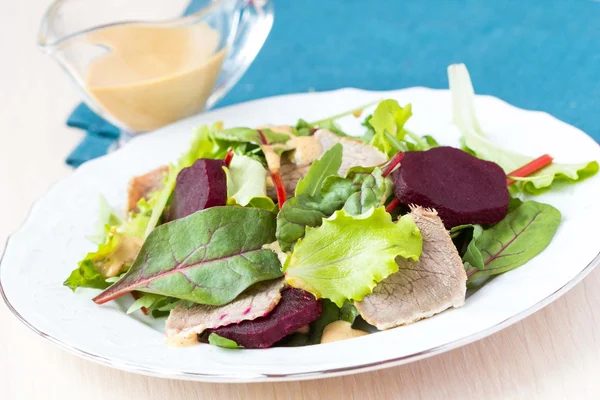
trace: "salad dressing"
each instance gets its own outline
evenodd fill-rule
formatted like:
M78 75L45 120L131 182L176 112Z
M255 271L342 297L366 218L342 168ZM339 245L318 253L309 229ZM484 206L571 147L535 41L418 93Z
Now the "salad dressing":
M128 24L107 27L87 34L87 41L104 46L111 51L95 60L89 66L85 84L85 88L102 109L132 130L138 132L152 130L198 112L203 109L220 73L225 54L225 49L219 49L220 41L220 34L205 23L179 27L155 27L142 24Z

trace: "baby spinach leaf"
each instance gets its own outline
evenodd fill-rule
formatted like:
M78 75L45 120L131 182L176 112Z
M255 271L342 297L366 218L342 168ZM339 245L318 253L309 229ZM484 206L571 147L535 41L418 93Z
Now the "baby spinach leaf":
M273 242L275 238L275 215L271 212L256 208L230 207L225 206L205 209L178 220L158 226L148 237L130 270L118 281L93 300L101 304L133 290L164 295L203 304L220 305L230 302L249 286L257 282L281 277L281 265L273 251L261 248L265 244Z
M315 161L311 166L306 176L298 181L295 191L296 196L303 195L314 196L320 193L322 185L327 177L337 174L342 162L342 145L338 143L326 152L323 155L320 159Z
M350 195L342 208L352 215L358 215L363 213L371 208L375 208L380 206L384 203L386 199L391 193L393 185L391 180L383 177L381 169L377 168L365 168L360 167L351 169L345 179L350 181L354 187L359 187L358 190Z
M342 207L343 201L332 202L325 199L321 196L310 197L308 196L298 196L290 199L285 202L277 217L277 225L276 236L282 250L287 251L291 250L294 244L299 238L303 237L307 226L313 227L320 226L323 219L327 217L337 209Z
M225 338L215 333L211 333L208 338L209 343L223 348L234 349L242 349L243 347L238 345L235 341L231 340L232 339Z
M345 302L341 308L339 307L329 299L322 299L322 311L320 317L310 324L310 331L307 344L319 344L321 340L322 334L326 326L331 323L339 320L343 320L352 324L359 314L355 306L349 302Z
M417 260L422 251L422 240L420 232L410 215L405 215L397 223L393 223L390 215L381 207L357 216L351 216L343 210L335 212L331 218L325 219L319 228L307 228L305 237L296 244L291 255L287 260L284 269L286 280L291 286L305 290L320 298L328 298L341 307L346 300L360 300L374 288L376 284L399 269L394 259L398 256Z
M463 259L470 274L469 282L481 277L500 274L516 268L526 263L547 247L557 230L561 220L561 215L559 211L550 205L531 201L527 201L512 209L502 221L487 229L475 228L473 239Z

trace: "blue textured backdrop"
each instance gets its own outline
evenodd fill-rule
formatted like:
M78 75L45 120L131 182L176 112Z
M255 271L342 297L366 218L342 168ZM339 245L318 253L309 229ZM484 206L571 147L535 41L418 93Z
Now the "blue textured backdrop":
M565 121L582 129L600 141L597 113L600 108L600 0L424 0L418 1L384 0L275 0L275 22L269 38L253 64L239 83L216 107L274 95L314 90L321 91L345 87L386 90L415 86L447 88L446 66L461 61L467 64L477 93L494 95L520 107L546 111ZM85 106L79 106L67 123L88 130L87 137L66 160L74 166L105 153L119 131L95 117Z
M283 93L304 92L312 88L318 91L347 87L384 90L415 86L447 88L446 66L461 61L467 64L477 93L494 95L520 107L546 111L580 128L600 141L600 129L597 116L600 109L600 2L588 0L505 1L441 0L402 1L398 0L275 0L275 23L267 42L254 63L236 87L220 102L220 106Z

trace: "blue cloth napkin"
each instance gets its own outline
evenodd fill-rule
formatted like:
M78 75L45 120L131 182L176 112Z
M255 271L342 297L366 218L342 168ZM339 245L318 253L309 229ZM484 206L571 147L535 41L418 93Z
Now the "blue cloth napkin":
M327 0L275 1L275 23L268 39L255 61L241 80L218 105L222 106L268 96L312 90L322 91L345 87L355 87L374 90L387 90L413 86L447 88L446 66L460 61L467 64L477 93L497 96L519 107L545 111L585 131L600 141L600 126L597 121L597 114L600 109L600 81L597 67L600 63L600 2L589 0L550 0L535 2L516 0L457 0L408 2L383 0ZM86 144L82 143L82 154L100 154L104 144Z

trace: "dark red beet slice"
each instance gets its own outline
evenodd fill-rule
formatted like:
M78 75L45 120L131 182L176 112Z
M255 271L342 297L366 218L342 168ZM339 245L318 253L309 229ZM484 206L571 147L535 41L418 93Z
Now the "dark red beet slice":
M257 319L229 325L208 331L209 334L214 333L234 341L245 348L267 348L287 336L315 320L320 316L322 309L321 301L315 299L313 295L300 289L290 288L282 291L282 297L275 309L265 316Z
M498 222L505 217L510 198L506 183L506 176L501 167L492 162L481 160L459 149L448 147L439 147L423 152L407 152L399 169L392 174L395 195L403 204L412 204L435 209L447 228L465 224L486 224Z
M185 168L179 172L173 194L172 202L169 214L169 220L173 220L185 217L197 211L216 206L225 206L227 198L227 190L226 175L223 169L225 165L224 160L202 159L198 159L191 167Z

